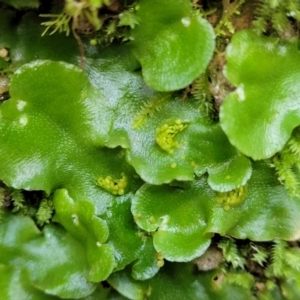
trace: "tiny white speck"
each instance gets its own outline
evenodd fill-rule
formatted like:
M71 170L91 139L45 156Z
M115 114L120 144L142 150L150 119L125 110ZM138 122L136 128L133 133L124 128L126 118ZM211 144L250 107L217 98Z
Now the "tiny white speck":
M223 67L223 71L222 72L225 77L227 77L227 65L226 65Z
M237 96L238 94L239 101L244 101L245 99L244 85L242 83L236 90Z
M17 109L20 111L22 111L25 107L27 104L28 103L22 100L18 100L17 103Z
M73 223L77 226L79 225L79 223L78 216L76 214L72 214Z
M21 116L19 120L19 124L23 126L25 126L28 122L28 118L25 116Z
M274 44L272 43L266 43L265 45L266 49L270 51L274 49Z
M279 46L278 50L278 54L281 55L285 55L287 53L287 49L286 46L280 45L282 46Z
M102 244L98 241L96 244L98 247L102 246Z
M163 215L165 216L160 217L161 221L160 225L160 229L164 230L164 229L168 228L169 216L167 215Z
M233 47L230 43L226 48L226 53L229 55L231 55L233 51Z
M190 18L186 17L185 17L181 19L182 24L186 27L189 27L191 22Z
M294 11L289 11L291 12L287 13L287 16L294 17L296 16L296 12Z

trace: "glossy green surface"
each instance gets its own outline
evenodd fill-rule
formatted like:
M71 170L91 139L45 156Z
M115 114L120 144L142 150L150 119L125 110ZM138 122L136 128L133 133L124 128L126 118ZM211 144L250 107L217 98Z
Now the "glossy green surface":
M132 264L132 275L135 279L144 280L152 277L157 273L159 269L157 265L156 252L153 246L152 237L140 230L134 222L133 217L130 211L131 201L131 196L125 196L123 197L115 197L108 209L106 213L101 216L106 222L109 228L109 235L107 243L112 247L115 257L115 261L114 270L119 270L124 269L127 265Z
M291 198L283 186L279 184L273 170L265 163L255 164L253 175L244 189L240 198L236 195L225 194L221 194L214 191L208 186L204 178L195 182L178 186L153 186L146 184L138 190L132 204L132 212L138 225L145 230L153 233L154 248L168 260L173 261L188 261L203 254L210 243L211 233L218 233L222 235L231 235L237 238L244 239L248 238L255 241L263 241L278 238L290 240L298 239L300 235L299 226L300 203L297 198ZM227 206L219 202L220 198L227 202Z
M3 299L10 300L19 299L38 300L43 299L47 300L51 300L60 299L54 296L48 295L37 289L33 285L28 279L28 275L26 271L27 270L15 268L17 267L2 265L1 263L0 268L0 279L1 277L0 286L1 296Z
M16 72L11 80L10 91L11 99L1 105L0 110L1 150L0 175L3 181L16 188L44 190L48 193L52 192L57 188L67 188L70 195L76 199L86 198L96 203L96 209L98 213L104 210L113 196L97 185L97 178L111 176L117 179L123 171L129 179L133 172L131 167L125 164L123 152L119 149L109 150L101 148L107 139L112 122L112 113L105 98L90 84L85 74L78 67L60 62L38 61L33 63L25 65ZM129 192L135 182L131 180L125 192ZM101 196L101 201L96 200Z
M116 300L135 299L172 300L253 299L251 292L257 293L259 299L295 299L299 288L299 248L294 241L300 238L300 201L288 193L268 161L254 162L250 160L269 158L282 149L294 128L300 124L298 97L299 75L298 68L299 52L296 42L258 36L247 29L234 34L227 48L224 74L236 89L228 94L220 110L220 122L209 122L202 112L215 104L208 99L215 83L215 60L209 64L215 50L217 61L222 55L215 46L213 29L209 22L200 17L203 13L195 8L201 1L142 0L125 11L140 24L127 31L130 42L120 44L116 42L104 47L82 36L86 60L80 69L80 49L73 35L58 34L41 36L44 29L40 24L44 19L31 12L0 10L0 48L7 49L9 58L0 59L0 71L11 79L9 90L10 100L0 94L0 214L0 264L0 299L55 299ZM205 253L209 246L216 247L220 238L229 241L231 246L219 261L221 269L199 273L192 261ZM41 201L32 190L41 190L47 202L55 204L46 219L51 223L42 227L34 211ZM68 7L85 3L87 12L94 8L93 20L100 22L98 17L114 8L109 5L98 11L102 0L70 1ZM252 264L263 264L263 254L270 251L263 274L250 274ZM2 0L16 8L37 5L37 1ZM17 205L13 197L14 192L25 195L24 208L15 214ZM239 257L240 246L248 243L236 239L251 239L250 252ZM255 241L270 241L281 238L282 247L279 256L275 247L279 242L260 244ZM191 84L204 71L207 88L201 91L201 80ZM298 155L296 134L291 156ZM227 85L221 77L218 88L226 91ZM114 12L113 19L120 19L119 26L127 22ZM264 281L262 285L254 285L260 275ZM245 269L232 270L231 264Z
M234 35L226 51L226 63L225 75L237 89L227 96L221 107L220 114L220 122L231 143L243 153L257 160L268 158L281 150L289 138L294 128L300 124L299 92L299 85L300 75L298 63L300 57L297 42L289 42L269 37L261 37L249 30L244 30Z
M251 165L248 159L239 155L235 148L231 146L226 136L218 124L208 124L200 114L197 102L190 98L185 103L176 94L155 92L144 83L139 73L134 71L137 63L128 51L127 47L123 46L117 53L113 46L110 51L103 51L101 59L88 59L86 67L91 83L96 86L108 101L111 109L114 113L114 118L109 140L106 142L106 146L113 148L119 146L125 148L127 161L132 165L144 181L153 184L169 183L173 180L193 180L194 172L199 176L206 172L213 175L209 182L213 188L219 191L227 191L245 184L251 175ZM158 143L156 131L166 124L172 128L176 122L180 122L186 127L172 138L173 144L167 151Z
M150 232L155 232L153 238L154 245L157 251L161 253L164 258L171 261L189 261L198 256L203 254L210 244L211 234L205 234L206 223L202 212L199 208L199 201L192 196L189 191L180 188L165 186L153 186L145 184L137 193L132 204L132 212L138 225L143 229ZM204 201L210 198L206 198Z
M42 233L37 229L30 217L7 215L2 216L0 230L0 246L1 256L0 260L2 272L6 271L8 276L7 283L15 280L20 277L21 286L19 286L19 291L20 295L27 293L32 296L32 299L39 299L35 296L42 294L33 288L64 298L72 298L77 299L88 295L92 293L96 286L94 284L87 282L88 268L84 250L81 245L60 227L52 225L46 226ZM1 295L7 294L10 298L14 290L5 285L1 284L2 291Z
M112 275L108 280L111 285L123 295L133 300L141 300L145 299L154 300L179 300L183 299L190 300L194 300L198 299L205 300L218 299L227 300L236 300L247 299L251 300L255 299L250 292L240 286L236 285L228 284L226 277L221 271L217 270L203 273L197 272L195 265L191 264L167 263L162 269L154 278L146 281L137 281L131 278L128 270L118 272Z
M55 215L55 221L60 223L69 233L82 243L86 251L86 254L89 266L89 281L98 282L106 279L112 271L115 263L112 247L104 243L108 240L109 230L105 222L95 215L95 210L93 204L88 201L80 200L75 203L73 199L68 194L67 190L57 190L53 197L53 201L56 214Z
M144 80L150 86L156 90L161 91L169 91L181 89L188 85L204 71L208 64L212 56L214 47L214 33L212 27L207 20L203 19L197 15L192 15L190 1L186 0L175 1L169 0L157 0L153 1L141 0L138 7L137 16L140 20L140 24L133 31L133 42L131 42L133 52L141 63Z

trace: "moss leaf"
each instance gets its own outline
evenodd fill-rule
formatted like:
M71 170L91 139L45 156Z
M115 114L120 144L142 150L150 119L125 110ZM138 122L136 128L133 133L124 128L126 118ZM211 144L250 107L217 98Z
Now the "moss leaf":
M53 225L47 225L42 232L38 230L31 219L27 217L5 214L1 220L0 233L0 244L1 254L0 263L7 266L8 274L0 272L0 276L4 276L11 274L11 280L16 276L22 276L25 271L26 280L21 278L20 294L29 290L33 298L37 292L32 288L34 287L48 294L64 298L77 298L84 297L92 293L97 286L87 281L88 267L84 250L79 243L61 228ZM8 286L4 292L15 295L15 286ZM8 280L0 277L0 282Z
M113 251L111 247L105 243L108 237L108 228L105 222L95 215L95 208L91 202L82 200L75 203L73 199L68 194L67 190L57 190L54 195L53 200L56 213L55 217L55 221L59 222L69 232L78 240L82 243L85 248L88 262L90 267L89 274L89 280L93 282L98 282L106 279L113 270L115 261Z
M200 176L206 172L214 174L214 178L210 182L213 188L220 191L227 191L245 184L251 175L251 165L248 159L241 156L229 142L220 125L207 123L200 114L198 104L190 98L183 102L180 97L170 93L159 93L146 86L140 75L134 71L136 65L134 59L130 55L125 47L121 47L122 53L117 53L115 48L109 49L106 53L102 53L102 59L92 59L87 61L87 68L90 72L90 80L109 101L110 105L116 116L113 122L110 138L106 144L109 148L120 146L126 149L126 156L128 161L144 181L153 184L169 183L173 180L194 180L194 172Z
M159 268L157 264L156 252L153 246L152 237L140 230L134 222L130 209L131 203L131 196L117 197L112 201L105 214L101 216L108 224L110 232L107 244L111 246L114 251L116 261L114 270L120 270L125 268L128 264L132 264L132 274L135 279L142 280L148 279L154 276L158 272Z
M218 180L215 174L209 182L214 189L221 191L230 190L245 184L251 175L251 165L248 159L244 157L238 160L243 164L233 163L239 155L235 148L230 143L218 124L210 124L204 121L199 114L196 103L191 102L183 104L180 98L171 98L150 117L147 117L143 125L129 130L130 145L127 151L127 158L144 181L153 184L169 183L173 180L194 180L194 173L200 176L206 172L210 174L214 174L218 173ZM141 141L137 144L135 141Z
M300 233L299 229L300 223L299 219L300 207L298 199L290 197L284 187L278 182L274 170L265 163L255 164L252 176L247 185L234 191L222 193L213 191L208 185L204 177L192 183L182 183L180 187L172 186L153 186L146 184L137 191L132 203L132 212L138 225L146 231L153 232L154 246L168 261L188 261L202 254L210 243L211 233L218 233L222 235L230 235L242 239L248 238L254 241L264 241L276 238L291 240L299 239Z
M236 86L236 90L227 96L221 107L220 116L221 125L231 143L243 153L257 160L268 158L281 150L289 138L294 128L300 124L300 118L299 91L300 72L297 63L300 57L297 42L280 41L271 37L260 37L250 30L244 30L234 35L232 40L226 51L227 64L225 74L231 83Z
M213 196L210 202L211 206L205 210L210 216L207 221L207 232L217 232L223 235L228 234L241 239L250 238L248 239L259 241L271 240L277 238L288 240L293 240L299 238L300 234L299 228L300 224L299 220L300 204L298 199L289 195L284 186L280 184L274 171L266 162L263 162L254 164L252 177L248 182L240 199L240 203L230 205L227 211L225 206L221 207L218 204L220 193ZM207 212L211 210L212 213Z
M198 16L191 16L191 8L190 1L186 0L175 1L165 0L161 1L157 0L154 1L140 0L137 16L140 20L140 24L133 31L134 40L132 43L133 51L140 62L142 66L143 77L147 84L156 90L161 91L169 91L181 89L188 85L204 71L208 64L212 56L214 48L214 33L212 27L209 22ZM163 11L160 7L164 7Z
M132 207L132 212L138 225L143 229L149 232L155 232L153 237L154 247L166 259L172 261L189 261L198 256L202 255L210 244L211 234L205 234L205 218L202 212L199 208L199 201L205 201L203 197L196 201L192 190L187 191L176 187L162 186L153 186L146 184L139 190L133 200Z
M156 251L153 246L152 238L138 228L134 222L132 215L130 211L131 200L129 196L119 197L115 197L111 204L101 218L95 215L95 209L93 204L89 201L79 200L75 202L68 194L67 190L56 190L53 200L56 213L54 221L58 222L75 238L80 242L85 249L89 266L89 280L95 282L105 280L112 271L123 269L129 264L133 263L133 274L134 278L141 280L149 279L156 274L159 269L157 265Z
M28 275L25 269L18 269L17 267L2 265L0 263L0 288L1 296L7 300L22 299L41 300L39 299L51 300L60 299L58 298L44 293L38 289L34 287L32 283L28 279Z
M254 298L251 294L250 290L237 285L229 284L226 279L223 273L218 270L215 270L210 272L196 273L195 265L191 264L167 263L155 277L146 281L138 281L131 278L128 269L123 271L112 274L108 280L113 287L123 295L132 300L142 300L146 297L150 300L154 300L158 299L163 300L182 300L180 299L192 300L199 299L204 300L223 299L221 300L244 299L254 300Z
M246 157L241 155L237 155L227 162L223 164L209 168L209 172L208 183L212 189L222 192L226 192L245 185L251 176L252 172L252 168L251 163Z
M108 138L112 120L112 113L105 99L89 82L86 76L79 68L62 62L36 61L20 68L12 77L10 91L11 99L3 103L0 107L0 136L1 146L0 177L8 185L17 188L43 190L49 193L58 187L66 188L74 199L87 199L95 202L97 212L103 211L112 198L112 190L97 183L97 179L109 176L114 180L120 178L122 173L126 174L129 184L123 188L123 193L131 190L134 179L130 180L133 170L124 162L124 153L118 149L106 151L102 146ZM97 200L101 195L101 201Z

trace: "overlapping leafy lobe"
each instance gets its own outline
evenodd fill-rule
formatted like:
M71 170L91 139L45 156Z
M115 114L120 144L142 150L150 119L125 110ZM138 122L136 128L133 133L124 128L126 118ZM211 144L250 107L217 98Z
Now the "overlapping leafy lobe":
M49 225L45 227L42 233L36 228L33 222L29 217L7 215L2 216L0 230L0 247L1 253L0 262L5 270L12 276L8 281L14 280L15 276L20 278L22 285L20 288L20 293L27 292L32 294L33 299L41 299L33 297L42 294L36 291L35 288L49 294L64 298L80 298L91 294L96 287L95 285L87 282L88 268L84 250L81 245L60 227ZM0 286L3 290L2 296L6 293L11 294L13 291L5 286ZM40 266L47 266L46 268Z
M209 272L199 274L198 275L194 265L189 263L185 264L171 263L173 264L167 263L155 277L146 281L137 281L130 277L130 273L126 270L112 274L108 281L115 289L128 298L134 300L152 299L169 300L179 300L184 299L191 300L200 299L205 300L220 299L225 300L254 299L249 290L248 290L236 285L228 284L224 275L221 271L216 270Z
M207 124L199 114L197 108L197 104L192 102L184 103L178 98L170 98L159 110L154 112L153 116L146 118L143 125L130 130L130 147L127 152L127 159L135 168L138 174L147 182L154 184L168 183L175 179L178 180L192 180L194 177L194 172L199 173L209 172L222 164L227 162L237 155L236 150L229 144L227 139L221 130L218 124ZM251 166L250 162L243 171L245 175L238 180L248 181L251 173ZM226 180L224 175L224 180L219 186L215 185L218 189L226 188ZM182 131L174 131L174 126L184 126ZM174 137L167 132L175 132ZM134 141L141 141L142 146ZM235 182L234 185L240 185L240 182Z
M208 164L208 167L207 165L203 166L199 163L199 168L195 169L198 175L202 175L205 171L208 171L210 176L209 177L209 182L211 186L212 187L213 187L217 190L219 189L225 191L229 190L240 185L242 183L236 184L237 179L242 177L242 175L236 175L235 171L237 165L243 165L243 167L238 169L238 171L239 171L247 170L248 171L243 173L243 177L245 173L249 174L246 176L250 177L249 172L249 161L244 157L239 155L236 151L232 151L231 155L227 155L227 156L222 154L221 152L217 151L216 157L216 161L215 158L211 158L212 160L212 165ZM130 121L128 117L128 123L126 124L127 111L125 109L125 104L123 107L123 113L122 118L118 118L114 124L114 126L118 125L120 130L119 133L119 137L116 133L116 135L111 135L109 140L110 141L106 143L108 144L116 146L120 143L121 143L120 140L123 139L123 143L125 143L121 145L126 148L130 145L130 144L125 141L130 141L129 137L124 138L124 133L129 127L128 125L132 124L132 118ZM124 210L121 205L122 201L120 197L116 202L117 203L115 207L113 206L109 209L109 213L111 213L111 217L107 216L106 221L110 222L109 228L113 228L112 224L115 216L116 216L119 212L121 216L126 211L128 203L124 206ZM138 87L140 88L140 92L142 89L144 94L145 92L145 96L141 97L141 98L146 99L153 96L153 95L157 95L150 89L145 87L140 79L140 76L137 74L133 74L135 75L131 77L129 75L124 81L130 80L131 78L135 78L136 82L140 82L141 83ZM237 178L233 180L234 184L233 185L227 184L225 184L226 187L220 188L220 186L225 185L224 184L223 180L222 182L223 176L226 177L228 176L228 169L232 170L231 171L230 175L231 174ZM267 179L270 174L270 180L271 176L273 179L266 183L268 186L268 184L273 185L277 187L277 182L275 185L275 179L272 177L271 173L270 171L268 177L267 174L268 172L262 172L263 174L259 180L261 180L262 178L262 182L267 182L266 178ZM126 258L122 260L123 267L137 255L135 254L131 256L129 252L123 251L125 252L121 254ZM96 199L96 196L103 199L103 197L107 200L111 201L109 200L116 199L111 197L107 198L106 199L104 195L108 195L104 192L98 193L92 193L91 194L90 189L87 194L88 196L93 195L93 198ZM153 261L153 259L151 259L150 264L147 264L143 266L142 270L137 270L137 272L134 276L139 279L138 277L143 278L144 275L143 272ZM79 185L79 189L74 182L73 183L73 187L72 184L70 189L74 194L77 199L78 200L80 196L77 197L76 193L80 191L80 183ZM112 79L112 83L118 82L116 81L123 76L122 74L123 70L122 69L121 74L116 75L112 74L111 75L110 79ZM135 115L132 115L133 117L136 116L136 112L135 107L138 107L138 102L137 100L133 107L132 107L129 104L127 108L130 112L131 107L132 111ZM117 245L116 241L118 240L116 239L122 235L117 235L112 234L111 237L111 245ZM165 240L165 238L162 234L161 239L161 241L158 234L157 236L157 245L163 244ZM105 207L106 210L108 208L107 201L104 205L99 208L98 206L98 211L103 212ZM237 210L238 206L236 207L230 208L229 213L228 210L224 215L220 214L222 218L227 215L233 210ZM290 211L292 205L289 205L288 209L284 210L287 216L291 216ZM138 92L130 94L130 92L128 92L129 96L128 99L134 95L137 99L139 97L139 93ZM122 106L118 107L117 107L113 105L112 106L116 112L120 113ZM118 228L122 228L122 222L120 221L115 231L116 233L118 230ZM216 126L215 127L217 132L221 132L220 135L222 135L223 134L218 125ZM286 234L285 230L292 225L289 223L280 233L285 232ZM117 94L121 91L121 88L117 87L114 92ZM216 210L221 211L223 214L224 210L224 209L218 206ZM279 210L282 207L279 205L279 201L275 201L277 206ZM151 239L147 237L147 245L151 244ZM281 188L279 194L284 197L286 197L286 195L282 192ZM176 123L177 119L173 119L175 120L171 120L171 124L173 127L173 123ZM206 185L204 189L205 191L206 189L210 191L210 193L214 194ZM140 263L145 263L145 260L141 260L134 266L136 266ZM101 76L105 76L109 73L107 72L102 72ZM114 69L115 73L119 72L119 68L117 67ZM298 213L298 208L296 204L294 207L296 212ZM120 177L120 173L115 173L116 178ZM115 249L117 251L121 248L119 244ZM184 134L185 131L188 127L178 134ZM227 145L228 143L224 134L221 139L225 137L225 138ZM247 179L243 179L243 184L247 181L248 177ZM137 253L143 255L143 253L138 251L134 253ZM132 59L131 67L135 64ZM100 76L100 75L94 73L95 77ZM88 66L86 70L93 70L90 68ZM232 217L235 218L236 214L232 214ZM25 59L31 59L30 55ZM114 63L118 63L118 59L116 59ZM218 159L223 162L219 164L218 165L219 160ZM169 240L173 242L171 238L169 235ZM120 152L116 151L116 153L121 155ZM91 62L94 62L98 60L96 60L91 60ZM101 176L105 176L107 174L101 174ZM96 184L93 180L92 185ZM87 184L88 182L86 179L85 184ZM86 216L83 213L84 217L87 217L88 213ZM103 160L103 156L102 156L100 160ZM107 140L107 137L102 140ZM229 147L224 147L229 150ZM174 235L175 239L177 239L178 238ZM28 43L25 48L29 46ZM223 156L226 156L226 159L222 159L225 157ZM255 197L258 195L254 193ZM293 214L292 218L292 219L295 217ZM138 215L137 220L140 219ZM219 222L221 223L224 221L222 220ZM112 152L111 150L106 153ZM130 240L131 243L134 239ZM170 123L166 124L170 126ZM184 184L180 186L184 187ZM292 200L294 206L294 200ZM129 216L127 220L130 220ZM150 221L153 221L152 217ZM274 224L274 220L270 220L273 222ZM274 228L272 228L272 229L274 233ZM175 253L176 256L179 253ZM185 125L183 126L188 125L183 123L183 124ZM135 271L134 268L133 266L133 271ZM148 286L146 291L147 293L148 288ZM107 86L106 88L111 88ZM172 95L170 101L173 97ZM155 134L154 136L154 141L155 139ZM219 173L222 171L224 173ZM259 181L256 182L257 185ZM273 205L271 211L274 207ZM188 238L188 243L189 241L189 236ZM22 107L22 104L19 106ZM89 182L90 185L92 183L90 182ZM64 184L61 185L64 187ZM157 295L157 294L154 293L154 295ZM233 147L230 149L234 149ZM160 295L159 291L158 295ZM126 90L125 88L123 91ZM168 107L169 109L169 106L165 106ZM151 251L148 252L152 253ZM72 55L69 56L72 57ZM169 120L166 121L169 122ZM218 140L218 138L215 139ZM207 160L210 161L210 159ZM137 141L139 140L134 140ZM215 143L214 141L213 144ZM217 141L216 144L218 143ZM46 231L47 232L48 228ZM109 244L109 239L108 242ZM128 240L129 241L129 237Z
M123 149L104 149L100 147L108 138L112 114L108 104L100 93L91 86L83 72L74 66L60 62L39 61L24 66L16 72L12 80L11 89L11 99L1 105L1 135L2 147L0 151L7 159L1 160L1 178L11 186L27 189L43 189L49 193L59 187L68 189L70 196L66 194L66 190L57 192L55 203L58 212L57 220L86 247L87 255L90 265L90 281L100 281L106 278L112 271L114 267L114 257L122 256L120 268L140 258L134 269L137 278L148 278L154 275L157 270L155 254L150 237L144 241L136 236L137 230L134 226L126 229L126 237L123 244L116 242L122 235L123 228L118 228L117 223L111 222L121 214L126 213L122 207L122 203L116 204L110 211L110 215L107 221L115 232L110 235L109 243L115 246L106 245L96 246L105 242L108 236L108 229L105 221L93 216L107 210L115 197L97 184L97 178L110 176L114 178L119 178L123 172L128 180L124 192L134 191L140 184L141 180L133 177L134 173L133 169L125 163ZM127 206L127 220L133 222L128 205ZM74 217L84 227L74 227ZM129 244L135 240L134 246ZM50 87L51 91L45 93ZM64 78L68 78L67 84Z
M300 74L298 66L298 62L300 57L297 42L282 41L271 37L262 37L249 30L244 30L234 35L226 51L226 58L227 62L225 74L231 83L236 86L236 90L227 96L220 109L220 122L231 143L243 153L255 159L264 159L270 157L282 149L296 126L300 125L300 108L298 99Z
M227 211L218 207L216 203L210 208L212 212L207 223L207 231L220 233L221 235L228 234L241 239L248 238L255 241L272 240L276 238L287 240L295 240L299 238L300 234L299 226L300 224L299 218L300 208L299 198L295 197L291 197L288 192L282 184L280 184L274 171L267 162L259 162L254 165L253 174L246 187L245 196L240 205L233 207Z
M127 221L132 223L131 228L121 229L116 227L115 219L123 218L126 211L121 208L122 204L115 204L107 218L109 225L114 232L110 235L109 245L102 245L97 254L96 238L83 243L83 234L79 235L78 228L74 229L68 219L73 214L80 214L80 219L85 221L88 229L89 209L85 209L80 213L83 203L80 199L85 198L93 202L98 213L103 212L114 198L97 185L97 176L113 175L117 179L124 170L130 181L129 189L133 188L131 175L133 171L129 166L125 165L123 151L117 150L107 150L99 148L106 138L105 132L109 132L111 114L102 95L90 86L83 73L73 66L67 64L43 61L27 65L17 72L12 82L11 94L12 98L2 106L2 137L6 144L2 149L3 153L10 154L10 162L3 160L2 178L11 185L21 188L34 189L43 189L49 192L58 187L67 187L76 202L69 203L70 197L57 196L56 206L62 215L60 222L76 238L82 242L88 252L89 264L94 266L89 271L89 280L102 281L112 270L114 266L114 256L118 259L119 269L134 261L133 274L137 279L148 278L154 275L158 270L157 261L151 238L145 236L137 237L138 230L133 222L127 201ZM19 174L20 163L24 169L30 171L25 174ZM50 88L54 89L54 93L43 93ZM7 151L7 147L13 145L14 151ZM124 234L123 244L117 242ZM84 202L84 207L92 205L88 202ZM24 158L19 162L20 152ZM87 236L94 235L89 230ZM138 185L140 180L133 179ZM108 238L103 235L103 242ZM38 160L37 164L33 164L34 160ZM9 172L15 172L10 177ZM68 79L68 86L64 83ZM68 132L71 136L68 140ZM103 267L104 260L106 268Z
M218 179L213 179L217 176L212 176L210 182L214 188L221 191L228 190L243 184L248 180L251 174L251 165L245 158L240 159L246 161L240 167L241 176L234 178L230 162L236 155L236 151L229 144L218 125L210 127L200 120L196 120L198 114L197 105L182 104L179 98L175 101L172 95L156 93L145 85L140 75L134 71L138 65L126 46L120 47L113 46L106 50L101 50L101 57L99 60L99 51L95 48L87 47L88 60L85 68L91 81L101 92L108 99L107 103L116 116L109 140L106 144L111 147L121 146L127 148L132 148L128 152L129 162L134 165L140 176L148 182L158 184L169 182L175 179L193 180L194 167L192 165L196 164L194 157L199 158L198 147L203 147L201 163L197 160L196 174L202 173L206 171L214 173L214 168L218 167ZM205 137L194 134L195 141L191 141L192 137L184 138L183 134L193 132L188 126L184 131L179 133L175 139L182 138L185 144L183 149L176 151L174 157L168 153L160 149L155 140L154 131L168 119L168 112L170 108L174 115L170 121L174 122L181 116L180 109L184 112L188 121L194 121L193 128L199 131L207 131ZM147 124L141 128L132 128L141 111L140 107L147 103L151 106L153 101L154 110L164 107L164 111L158 119L149 120L152 124ZM14 44L14 39L7 34L3 36L8 44L18 48L21 54L11 58L16 65L33 59L31 45L24 37L17 38L22 42L23 47ZM35 16L32 21L26 14L16 32L20 32L23 27L32 31L37 35L36 22ZM58 59L70 61L77 61L73 46L67 58L61 53L56 53L56 57L51 59ZM38 57L47 57L43 50L47 48L52 54L54 46L44 47L39 41L37 48ZM108 125L110 117L101 113L99 119ZM202 138L209 139L212 133L216 134L216 140L201 142ZM66 47L71 47L72 43L68 40L63 42ZM208 158L205 153L206 150L213 155ZM118 174L114 174L113 178L119 178L122 170ZM162 103L160 107L155 108L157 101ZM214 141L223 146L214 146ZM113 175L108 173L98 177L107 177L104 175ZM144 145L136 142L137 141L144 141ZM152 151L144 151L149 147ZM205 160L211 160L206 165ZM228 153L227 157L221 152ZM68 188L69 191L72 195L72 189ZM210 145L208 150L205 144ZM17 61L21 57L21 61Z
M100 218L95 215L95 210L93 205L90 201L79 200L75 202L68 194L67 190L57 190L54 195L53 200L56 213L54 220L59 223L78 240L82 243L86 251L87 258L89 265L89 280L93 282L98 282L106 279L112 271L115 263L113 250L109 245L105 244L109 234L109 230L105 222Z
M133 220L130 210L131 201L129 196L119 197L114 198L104 214L100 217L96 216L94 207L92 203L88 201L80 200L74 201L68 194L67 190L56 190L53 200L56 213L54 219L55 222L59 222L68 232L82 244L86 251L87 258L89 265L89 281L98 282L106 279L111 272L122 269L129 264L133 263L133 275L135 279L144 280L153 277L159 269L157 265L156 251L153 246L152 238L141 231L136 225Z
M156 249L162 256L171 261L189 261L203 254L210 244L211 234L205 234L205 229L206 225L204 216L199 208L199 201L196 201L190 194L183 189L177 187L163 186L153 186L146 184L139 190L133 200L132 207L132 212L137 223L144 230L155 233L153 237L153 242Z
M109 176L118 179L123 171L130 180L125 193L133 188L135 180L130 178L134 170L124 162L124 153L120 149L111 150L100 148L107 139L111 126L112 114L105 99L97 90L92 87L83 72L77 67L60 62L39 61L24 66L15 73L11 81L10 91L11 99L0 106L0 117L1 162L0 178L10 186L17 188L44 190L48 193L59 187L67 188L70 194L75 200L84 198L95 202L97 212L103 211L113 196L97 185L97 178ZM97 201L100 196L102 201Z
M300 222L298 217L300 212L300 204L297 198L291 198L283 186L279 184L273 170L265 163L255 164L253 174L246 187L241 190L240 194L220 193L213 191L207 184L205 177L192 183L181 184L180 186L153 186L146 184L138 190L132 204L132 212L138 225L143 229L150 232L154 232L153 237L154 247L169 261L188 261L204 253L210 242L211 235L208 233L218 233L222 235L231 235L242 240L247 238L258 241L270 240L277 238L292 240L299 238L300 234L299 228ZM224 200L227 205L222 205Z
M134 222L130 209L131 203L131 195L121 197L116 197L108 208L105 214L101 216L107 222L110 232L107 244L113 248L116 261L114 271L124 269L128 264L132 264L132 274L133 278L140 280L148 279L154 276L158 272L159 268L157 264L156 252L153 246L152 237L140 230Z
M92 59L87 61L87 69L90 73L90 81L99 88L109 101L110 105L116 116L112 128L110 138L106 144L109 147L123 146L126 150L128 162L133 165L135 169L142 179L151 184L157 184L168 183L175 179L180 180L193 180L195 171L199 176L206 172L213 174L209 182L214 189L221 191L227 191L245 184L251 175L251 165L248 159L240 155L230 143L218 124L211 124L206 122L199 113L197 102L189 99L185 102L175 95L167 93L157 93L145 85L138 73L133 71L136 65L133 59L129 56L124 46L122 55L126 57L126 66L115 53L102 53L103 59ZM156 132L166 125L172 131L177 122L183 130L179 130L172 139L173 145L163 148L164 141L159 144L157 140L161 137ZM162 140L165 132L161 132Z
M208 182L211 188L217 191L224 192L230 191L246 184L252 174L252 170L251 163L248 158L242 155L238 155L224 163L217 165L213 165L207 168L209 173ZM196 167L195 174L199 175L203 172L201 169ZM196 171L200 169L200 174Z
M52 300L58 299L58 298L44 293L38 289L36 289L33 285L28 279L28 275L24 269L19 269L12 266L8 266L0 264L0 279L1 277L0 285L1 297L7 300L22 299L41 300L39 299Z
M103 286L100 282L94 292L86 297L85 297L81 300L96 300L100 299L107 300L110 293L110 289L108 288L103 287Z
M165 0L157 0L153 1L141 0L139 4L137 15L140 21L139 25L135 27L132 33L134 39L131 43L133 52L141 63L142 67L143 77L147 84L156 90L161 91L168 91L177 90L183 88L189 84L203 72L207 66L212 56L214 48L214 33L212 27L207 20L203 19L199 16L191 16L191 6L190 1L186 0L175 1ZM161 7L165 8L162 11Z

